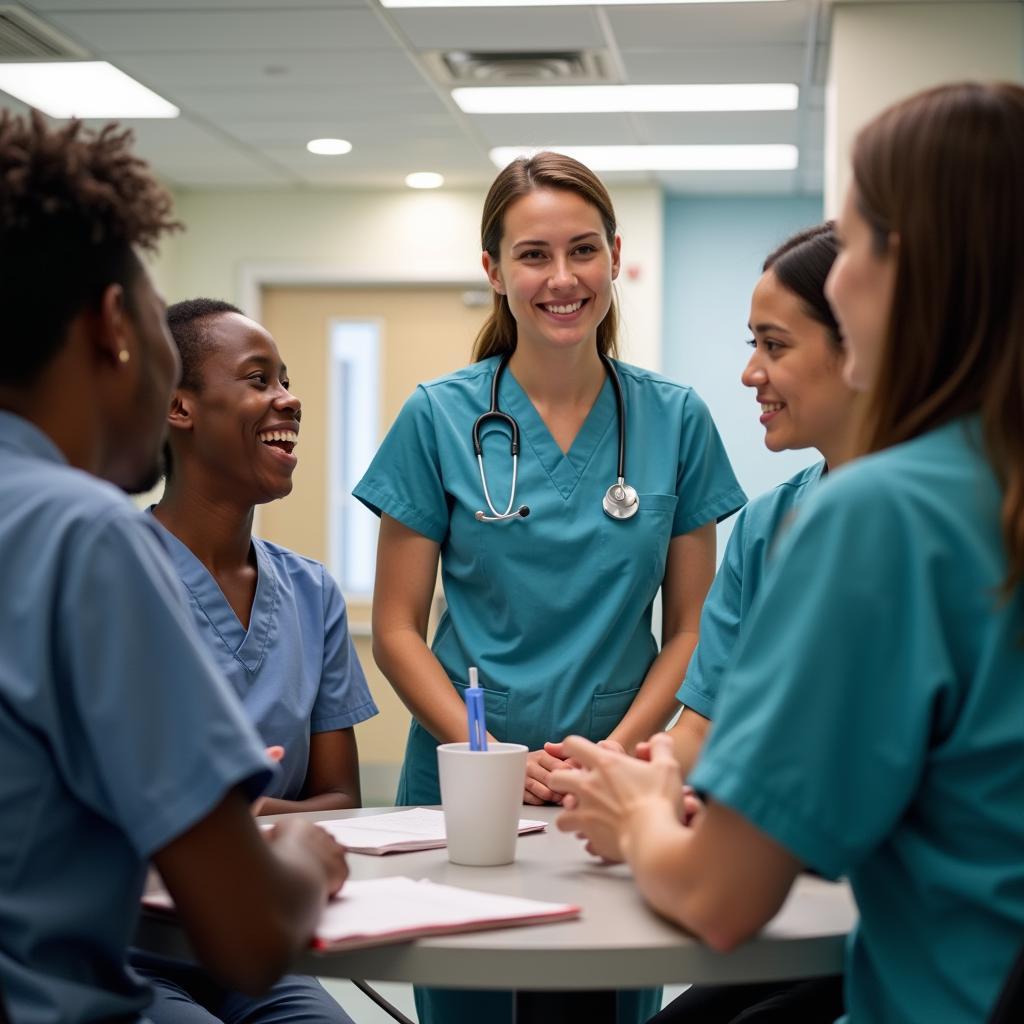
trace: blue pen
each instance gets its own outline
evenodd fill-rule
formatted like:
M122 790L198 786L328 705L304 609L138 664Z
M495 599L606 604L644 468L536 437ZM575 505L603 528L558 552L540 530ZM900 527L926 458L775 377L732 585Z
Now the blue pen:
M477 667L469 667L469 687L466 692L465 700L467 709L469 737L470 751L487 751L487 740L484 699L484 694L479 685Z

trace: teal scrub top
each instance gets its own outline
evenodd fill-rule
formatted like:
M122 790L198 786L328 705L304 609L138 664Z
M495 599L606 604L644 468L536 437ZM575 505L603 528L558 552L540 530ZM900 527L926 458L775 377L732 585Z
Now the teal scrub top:
M229 681L266 745L283 745L285 752L276 777L263 795L294 800L301 799L308 770L311 734L348 728L378 713L348 631L346 607L338 586L321 563L256 537L251 539L258 570L258 581L248 629L243 627L216 580L193 552L153 517L168 548L174 567L186 590L199 634L224 677Z
M725 681L709 740L690 780L827 876L849 875L862 918L848 947L846 1005L850 1024L974 1024L986 1018L1024 935L1024 601L1020 586L1008 602L998 593L1008 567L1000 531L1001 490L983 450L976 420L959 420L842 468L808 498L793 529L781 543Z
M0 986L11 1021L56 1024L139 1020L151 997L149 986L125 968L125 953L135 929L150 857L208 815L237 784L255 799L272 775L263 747L237 700L195 635L192 617L153 522L115 488L71 467L50 439L26 420L0 411L0 735Z
M614 393L607 379L568 454L561 451L510 369L502 377L498 404L519 422L521 441L516 502L530 507L530 516L499 523L478 523L474 512L486 508L471 436L475 419L490 408L490 387L499 357L493 357L419 387L406 404L353 494L377 514L385 513L441 545L442 578L448 606L434 637L433 650L456 688L466 687L468 665L479 666L489 729L498 739L526 743L532 750L572 732L605 738L625 715L658 649L651 632L651 605L661 583L670 539L730 515L745 502L708 409L695 392L654 373L617 362L626 415L626 477L639 493L640 511L630 520L614 521L602 511L602 496L616 478L618 432ZM414 722L399 799L414 802L437 798L435 742ZM509 435L505 425L489 422L481 435L489 489L497 508L507 504L512 472Z
M722 561L708 594L701 614L698 643L677 696L681 703L708 719L712 718L722 679L736 646L742 624L763 581L769 559L774 553L775 545L793 518L797 506L822 477L826 465L823 460L802 470L770 491L750 501L738 514Z

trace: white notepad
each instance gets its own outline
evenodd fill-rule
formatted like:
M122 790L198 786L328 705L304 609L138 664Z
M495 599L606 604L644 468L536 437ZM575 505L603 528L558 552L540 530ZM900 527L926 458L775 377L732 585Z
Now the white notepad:
M318 821L317 825L324 829L351 852L376 855L444 848L447 844L443 811L417 807L405 810L358 817ZM546 821L521 819L518 824L519 835L546 830Z
M580 908L574 905L553 903L476 891L400 876L347 882L339 894L327 904L311 944L317 951L346 950L401 942L432 935L466 932L555 922L579 917ZM143 904L152 910L173 915L174 903L163 887L152 887L143 896Z
M579 917L580 907L469 890L401 876L347 882L338 897L328 904L317 930L314 947L323 950L342 950L405 941L424 936L554 922Z

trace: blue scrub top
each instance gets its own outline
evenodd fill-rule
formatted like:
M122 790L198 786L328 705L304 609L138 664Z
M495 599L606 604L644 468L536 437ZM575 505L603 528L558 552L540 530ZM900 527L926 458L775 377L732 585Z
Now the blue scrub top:
M478 523L474 513L486 507L471 437L474 420L490 407L490 387L499 357L492 357L419 387L406 404L353 494L377 514L383 512L441 545L443 585L448 606L435 635L432 648L455 686L465 688L469 664L479 666L489 729L498 739L526 743L532 750L572 732L605 738L625 715L658 649L651 632L651 605L663 578L670 538L730 515L745 502L707 408L694 391L646 370L618 363L626 414L626 477L639 493L640 509L632 519L615 522L602 511L602 496L616 478L618 432L614 393L607 379L568 454L561 451L510 369L501 378L499 406L518 420L521 436L516 503L529 505L530 516L500 523ZM437 799L434 741L414 722L401 800ZM507 427L491 422L481 434L489 489L497 508L507 504L512 468Z
M781 543L725 681L713 729L690 781L753 822L804 862L828 876L849 875L862 917L847 954L848 1024L973 1024L986 1018L1024 935L1024 600L1020 586L1010 602L998 596L1008 566L1000 532L1001 491L983 451L977 421L960 420L838 470L803 504L796 526Z
M769 559L774 553L775 545L793 517L797 506L822 476L826 464L824 460L804 469L772 490L750 501L738 514L722 561L702 610L698 645L690 661L684 681L676 695L679 701L706 718L712 718L722 679L734 651L742 624L762 583Z
M378 713L348 631L346 607L338 586L322 564L259 538L252 538L258 568L258 582L248 630L243 627L215 579L190 549L153 517L164 539L176 570L187 591L198 630L220 670L233 687L265 744L285 747L280 773L265 793L270 797L301 799L307 774L311 734L348 728Z
M134 1021L150 999L148 988L125 970L125 951L135 929L148 859L211 812L230 788L241 783L250 799L260 794L272 774L261 744L237 700L196 638L192 618L153 524L117 489L71 467L50 439L24 419L0 411L0 660L0 984L12 1021L62 1024L117 1019Z

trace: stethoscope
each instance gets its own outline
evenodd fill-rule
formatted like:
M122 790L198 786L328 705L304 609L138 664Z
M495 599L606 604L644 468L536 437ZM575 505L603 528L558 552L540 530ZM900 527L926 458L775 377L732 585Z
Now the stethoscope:
M520 436L518 423L513 416L500 410L498 400L500 380L509 360L509 354L501 358L492 379L490 409L477 418L472 429L473 446L478 464L483 491L490 515L478 510L474 517L481 522L499 522L528 516L531 510L523 504L514 510ZM497 420L507 425L511 433L512 479L508 505L503 513L498 512L492 501L487 484L483 461L480 431L489 420ZM615 395L618 426L618 446L617 481L608 488L602 500L603 511L610 517L617 520L625 520L635 515L639 508L639 500L636 490L625 482L625 413L621 384L616 370L609 357L599 353L606 373L612 384Z

